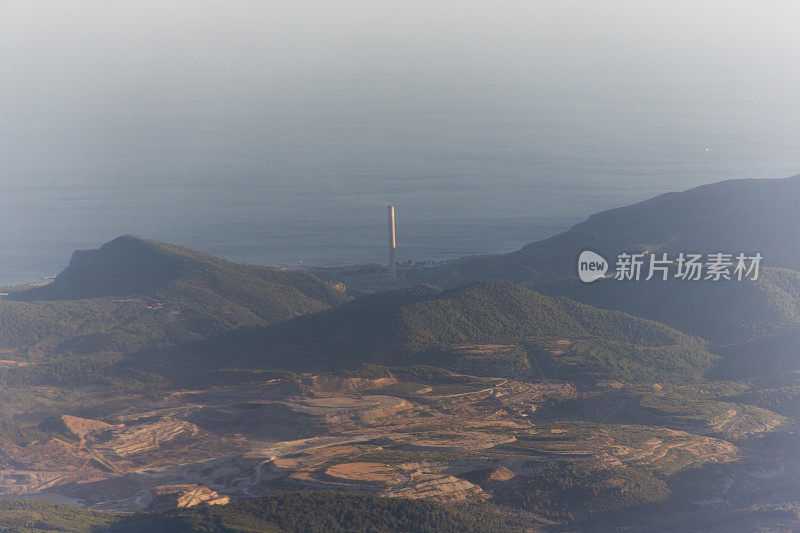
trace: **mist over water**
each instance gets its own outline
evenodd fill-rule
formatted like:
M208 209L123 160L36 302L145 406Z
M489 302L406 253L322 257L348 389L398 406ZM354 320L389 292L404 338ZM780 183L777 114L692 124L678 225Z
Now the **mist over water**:
M795 88L800 78L797 40L786 19L795 8L789 4L754 19L744 4L719 13L725 24L709 25L710 8L685 19L692 6L644 23L635 3L611 3L614 28L570 3L511 4L495 11L466 2L460 12L415 4L405 13L378 3L345 3L335 12L323 3L243 2L225 10L210 3L161 7L154 3L79 2L68 8L15 2L0 5L0 59L5 64L0 149L0 283L28 282L63 269L73 249L93 248L125 232L176 243L245 263L326 265L385 261L385 204L397 205L398 259L425 260L510 251L565 229L595 212L721 179L752 177L785 177L800 172L800 113Z

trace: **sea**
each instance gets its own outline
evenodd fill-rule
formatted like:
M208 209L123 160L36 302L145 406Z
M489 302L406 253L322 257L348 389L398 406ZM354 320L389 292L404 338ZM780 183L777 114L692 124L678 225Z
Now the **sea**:
M433 76L348 76L325 81L299 80L288 90L242 92L218 102L207 94L166 99L156 91L127 94L121 101L101 97L82 108L51 106L8 109L7 127L0 136L0 285L34 282L64 269L73 250L95 248L124 233L179 244L238 262L289 267L372 263L386 261L386 205L395 204L399 261L438 261L470 255L504 253L560 232L597 212L724 179L785 177L800 173L800 109L790 88L759 91L757 83L737 91L711 80L662 91L656 83L606 80L598 87L586 82L576 88L516 74L437 74Z

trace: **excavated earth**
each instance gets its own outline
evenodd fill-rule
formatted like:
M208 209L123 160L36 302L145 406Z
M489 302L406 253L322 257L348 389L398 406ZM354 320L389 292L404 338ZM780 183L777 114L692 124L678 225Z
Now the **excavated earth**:
M522 383L500 378L478 378L464 385L445 387L436 383L408 383L396 378L367 379L321 375L269 380L259 385L219 387L207 390L175 391L144 404L140 400L97 421L66 414L60 417L64 436L17 447L8 443L0 449L0 494L41 498L112 510L160 509L208 504L224 505L231 498L265 495L279 491L321 489L448 501L473 500L492 497L481 485L501 482L567 462L633 466L668 473L709 463L733 462L741 456L736 446L724 440L660 427L608 425L567 422L541 424L530 417L541 404L575 397L575 389L566 383Z

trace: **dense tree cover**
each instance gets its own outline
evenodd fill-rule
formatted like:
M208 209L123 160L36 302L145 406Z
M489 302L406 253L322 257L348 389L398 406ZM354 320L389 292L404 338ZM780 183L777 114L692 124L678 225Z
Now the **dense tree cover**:
M719 347L715 350L721 357L710 376L721 379L752 382L767 388L772 388L795 384L800 374L800 328L758 338L739 344Z
M166 383L154 373L187 380L211 377L206 373L224 363L232 368L353 369L365 362L392 366L425 363L457 369L503 367L509 372L538 372L543 377L599 379L608 376L632 381L698 379L713 361L702 342L663 325L616 312L596 309L564 298L552 298L508 282L486 281L444 292L424 285L370 296L323 310L348 298L343 292L306 274L238 265L180 247L124 236L94 251L77 253L68 268L50 285L12 294L13 300L0 300L0 348L5 347L10 358L33 360L34 366L0 369L0 382L12 387L23 383L62 386L90 385L116 387L137 383L151 389ZM450 348L459 343L508 343L519 349L482 359ZM573 345L556 349L554 341L567 338ZM143 354L132 360L120 361L120 355ZM190 357L193 370L185 372ZM164 353L170 345L181 348Z
M258 308L265 303L267 308L259 310L262 316L295 302L279 301L287 298L312 305L314 301L333 306L347 299L342 291L310 275L295 271L286 271L271 267L241 265L180 246L124 235L107 243L96 250L76 251L68 267L49 285L30 289L12 295L17 299L29 301L86 299L106 296L155 295L192 297L191 292L201 287L224 298L243 301L251 307ZM269 303L277 307L271 310Z
M622 282L611 280L601 280L591 284L582 283L574 277L536 285L535 289L549 295L567 297L596 307L618 310L666 324L688 333L702 337L716 343L727 344L744 341L760 336L773 334L800 326L800 272L785 269L763 268L758 280L726 281L715 282L707 281L688 282L672 279L665 282L658 278L650 281Z
M546 403L538 412L541 417L565 418L579 414L587 419L606 424L637 424L659 426L735 441L785 423L786 419L779 414L749 401L751 392L747 385L727 382L705 382L698 383L675 384L663 383L654 384L643 383L622 385L593 394L590 398L571 398L559 399Z
M738 395L732 396L730 400L742 403L750 404L789 416L795 416L800 410L800 384L796 384L782 387L760 389L748 391Z
M11 419L0 418L0 448L3 444L10 443L19 446L25 445L46 435L46 433L37 428L29 427L24 427L15 423ZM0 463L3 462L2 457L0 457Z
M454 344L467 343L515 344L526 348L538 372L565 378L597 378L610 376L637 381L648 379L680 380L697 379L711 366L713 359L704 342L661 324L632 317L624 313L597 309L562 298L552 298L507 282L486 281L444 292L425 287L416 287L356 300L332 309L268 327L239 331L187 347L184 352L197 364L202 356L212 361L216 353L228 353L228 364L261 367L279 366L310 370L354 368L365 362L392 366L424 363L457 368L459 353L451 349ZM568 342L565 347L555 343L559 340Z
M283 271L275 268L240 265L177 246L126 236L107 243L98 250L76 252L69 266L49 285L13 292L0 302L0 348L13 357L33 357L51 354L114 352L130 353L144 349L193 340L239 327L258 326L321 310L348 300L346 292L307 274Z
M426 501L323 492L281 494L260 498L234 501L224 506L204 506L153 513L143 512L130 515L118 515L91 511L70 506L34 501L0 500L0 529L20 531L119 532L237 532L401 532L499 532L511 530L501 516L492 514L480 506L467 508Z
M84 356L61 357L22 366L14 366L0 370L0 385L7 387L42 386L65 387L81 387L92 386L106 388L109 394L124 388L132 389L153 390L167 384L166 380L161 376L129 367L120 363L124 358L119 354L114 352L108 353L103 352Z
M379 532L402 531L428 532L501 531L508 530L502 519L485 513L474 513L444 504L420 500L409 500L371 496L322 492L281 494L252 500L240 500L225 506L213 506L187 510L178 510L152 515L143 514L118 523L111 531L223 531L236 532L240 531L343 532Z
M580 522L592 517L666 499L669 495L669 489L664 481L644 470L624 467L584 468L574 465L538 471L526 477L521 477L493 492L497 502L520 508L554 520L570 522Z
M194 341L240 327L259 326L327 308L349 299L345 292L310 275L271 268L239 265L180 247L127 236L114 240L97 250L76 253L68 268L50 285L14 291L0 302L0 358L12 361L0 366L0 383L4 388L50 386L74 390L83 387L104 388L109 395L122 391L153 391L167 384L165 379L144 369L136 369L122 362L125 356L144 351L156 352L171 345Z
M0 530L5 531L36 532L84 532L101 531L109 526L117 520L118 516L85 509L77 507L33 500L22 500L0 499Z

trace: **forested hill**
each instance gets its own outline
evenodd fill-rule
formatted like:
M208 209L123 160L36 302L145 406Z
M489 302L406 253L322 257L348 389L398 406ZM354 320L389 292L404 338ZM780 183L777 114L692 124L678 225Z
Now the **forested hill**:
M537 353L538 361L557 373L614 376L636 380L659 373L665 379L688 379L700 376L710 366L712 357L706 350L703 342L666 326L619 312L598 309L563 298L553 298L506 281L488 280L447 291L421 286L365 297L329 310L271 326L232 333L187 350L187 357L198 357L205 353L211 359L223 349L230 355L224 363L312 370L353 368L364 362L389 365L420 363L447 366L459 363L464 354L457 347L466 344L517 346L528 364L526 353ZM492 365L494 355L488 352L483 363ZM509 363L498 355L496 362Z
M800 175L782 179L749 179L725 181L702 186L682 192L668 193L640 203L595 214L567 231L548 239L530 244L517 251L503 255L469 257L432 268L409 268L402 272L411 280L443 286L453 286L480 279L499 278L525 283L549 280L575 275L577 258L580 252L587 249L599 252L611 260L620 252L645 251L711 253L722 251L733 252L762 252L765 266L800 269L800 210Z
M72 300L105 296L150 295L158 294L169 295L184 293L192 284L218 292L221 296L254 298L269 297L294 300L317 308L339 304L347 299L344 292L308 274L269 267L238 264L183 247L125 234L103 245L99 249L75 251L69 264L50 284L15 294L14 298L27 301L42 300Z
M267 497L238 500L226 505L196 507L156 512L141 512L124 514L99 512L72 506L39 501L0 499L0 530L32 532L57 531L66 532L167 533L183 533L205 531L236 533L268 532L275 533L304 531L311 532L351 532L355 531L390 532L406 531L460 533L465 531L482 532L500 532L513 531L508 517L478 506L472 508L422 500L379 497L374 495L321 492L272 494Z
M800 327L800 273L786 269L764 268L758 280L704 281L659 280L621 281L606 279L587 284L575 278L566 278L536 285L535 289L551 296L564 296L597 307L619 310L663 323L690 334L699 336L719 344L728 344L745 341L761 336L770 335Z
M96 250L75 252L69 265L51 284L11 293L0 301L0 348L24 354L44 355L69 352L90 353L108 351L127 353L141 349L153 342L176 342L194 339L240 327L265 325L325 309L350 299L344 288L301 272L285 271L269 267L240 265L185 248L131 236L121 236Z

